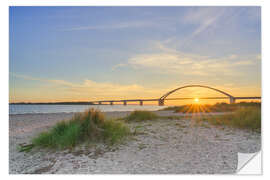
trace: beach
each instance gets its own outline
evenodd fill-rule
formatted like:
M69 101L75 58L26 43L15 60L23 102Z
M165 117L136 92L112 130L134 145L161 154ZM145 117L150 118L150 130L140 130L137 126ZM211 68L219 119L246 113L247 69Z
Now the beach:
M195 174L228 174L235 173L237 169L237 153L255 153L261 149L261 137L260 133L250 131L241 129L235 129L227 127L216 127L204 122L200 125L194 124L190 117L175 119L160 119L151 121L139 122L132 122L127 124L133 130L138 128L138 133L119 145L109 146L102 144L94 144L87 146L79 146L72 150L67 150L59 151L43 149L35 149L29 153L17 151L19 144L25 144L30 143L31 138L48 129L58 122L64 120L70 119L74 113L49 113L45 114L31 114L9 115L9 174L38 174L42 173L55 174ZM105 112L106 117L111 118L124 117L131 112ZM177 114L170 111L154 111L161 116L183 116L183 114Z

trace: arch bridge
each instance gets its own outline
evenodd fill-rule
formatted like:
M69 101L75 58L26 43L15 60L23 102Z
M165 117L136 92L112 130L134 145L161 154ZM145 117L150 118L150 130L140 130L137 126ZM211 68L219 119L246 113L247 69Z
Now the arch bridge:
M234 104L237 99L261 99L261 97L254 96L252 97L236 97L228 93L223 91L209 86L201 85L187 85L185 86L179 87L168 92L159 98L155 99L134 99L116 100L112 100L94 101L90 102L92 103L101 105L105 103L110 103L108 104L112 105L117 102L120 102L124 104L122 105L127 105L127 102L139 102L140 105L143 105L143 102L148 101L157 101L159 106L163 106L166 99L167 100L182 100L195 99L193 98L166 98L173 93L182 89L193 87L197 87L209 89L213 90L222 94L226 96L224 97L203 97L199 99L229 99L230 104Z

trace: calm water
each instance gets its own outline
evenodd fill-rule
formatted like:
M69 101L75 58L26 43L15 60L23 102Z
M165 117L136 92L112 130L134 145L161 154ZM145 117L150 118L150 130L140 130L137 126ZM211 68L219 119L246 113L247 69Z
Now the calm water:
M124 111L143 110L157 110L167 107L165 106L161 106L147 105L143 106L135 105L129 105L125 106L121 105L9 105L9 114L19 114L38 113L52 113L71 112L82 112L87 109L90 108L95 108L100 110L104 112L119 111Z

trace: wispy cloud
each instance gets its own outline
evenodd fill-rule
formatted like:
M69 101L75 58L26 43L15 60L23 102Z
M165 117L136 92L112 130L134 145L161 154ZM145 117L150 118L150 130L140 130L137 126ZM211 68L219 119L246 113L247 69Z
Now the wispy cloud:
M184 53L171 48L166 47L160 43L156 47L160 48L156 51L159 53L151 53L137 54L129 58L128 63L124 64L119 64L113 67L114 69L123 67L128 66L136 69L141 68L145 68L162 73L177 74L191 75L198 76L208 76L227 75L231 76L240 75L241 73L234 68L254 65L256 62L253 60L257 58L257 55L252 55L247 57L243 57L235 54L231 54L223 57L215 58L208 56L203 56L201 55Z
M71 87L76 85L67 81L61 80L54 80L46 79L38 78L26 75L14 73L12 72L10 72L10 75L14 77L21 78L27 80L38 81L46 83L53 83L61 85Z
M84 26L80 26L64 29L64 31L74 31L91 30L98 30L115 29L121 29L134 28L138 28L145 27L143 28L150 27L154 27L159 25L150 21L128 21L126 22L118 22L105 24L99 25Z
M38 81L42 83L40 87L44 87L39 89L35 89L35 91L43 91L50 88L43 88L52 84L57 92L62 92L62 95L69 96L70 99L75 100L82 99L95 100L99 100L111 98L118 99L125 98L129 98L158 97L162 95L162 93L168 91L168 87L164 88L165 89L160 88L158 89L149 87L145 87L137 84L125 84L127 85L113 83L109 82L97 82L92 80L86 79L81 83L75 83L63 80L55 79L49 79L37 78L26 75L18 74L14 73L10 73L10 75L21 79L33 81ZM22 92L24 93L30 93L33 91L31 90L27 91ZM59 91L59 87L62 91ZM59 96L58 99L62 99Z
M226 7L215 7L217 8L209 7L204 7L200 8L193 8L187 12L181 22L187 24L194 26L193 30L182 42L182 46L186 46L199 36L205 36L206 33L210 31L214 32L214 31L220 27L222 27L226 26L226 28L230 28L230 27L238 25L239 21L238 23L236 16L246 10L245 8L241 9L241 7L237 12L233 9Z
M207 29L208 28L214 25L225 12L225 9L215 8L210 8L206 7L204 8L197 9L199 8L197 8L190 11L186 14L183 20L185 23L194 24L197 26L189 38L192 38L197 35L201 33Z

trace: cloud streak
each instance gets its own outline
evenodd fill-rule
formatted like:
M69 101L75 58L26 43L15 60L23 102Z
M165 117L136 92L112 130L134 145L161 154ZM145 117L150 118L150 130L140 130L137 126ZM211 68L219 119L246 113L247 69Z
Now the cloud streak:
M209 7L203 7L199 8L194 8L188 11L185 15L181 22L186 24L189 25L194 26L193 31L183 40L182 47L185 46L189 45L193 40L199 36L204 36L209 32L214 33L218 33L220 27L227 28L229 30L238 26L240 25L238 17L239 19L240 14L245 13L249 10L248 9L243 7L244 8L239 8L236 12L234 8L224 7L215 7L217 8ZM251 17L256 16L257 9L255 12L249 13L250 18ZM215 32L213 31L218 30Z
M166 92L167 88L161 89L163 88L155 89L157 88L146 87L136 84L129 84L125 85L112 83L108 82L97 82L92 80L86 79L81 83L73 83L68 81L56 79L45 79L32 77L30 76L13 73L9 74L14 77L32 81L37 81L41 82L40 88L41 86L44 88L38 89L42 92L46 86L48 90L50 85L54 85L55 92L60 89L62 90L57 92L63 92L63 97L64 94L74 100L78 99L99 100L111 98L117 99L126 98L130 98L157 97L161 96L163 92ZM24 93L28 93L25 90ZM36 88L35 91L38 91Z
M108 24L99 25L85 26L71 27L73 28L64 29L64 31L74 31L91 30L105 30L109 29L114 30L121 29L136 28L140 28L145 27L143 28L152 27L158 26L158 24L156 24L150 21L130 21L128 22L119 22Z
M185 15L184 20L184 22L198 25L198 26L192 33L190 37L191 38L201 33L207 29L208 28L212 26L217 22L218 22L219 18L223 16L225 11L225 9L215 8L202 8L198 9L191 11Z
M218 76L216 75L232 76L241 75L241 73L234 68L241 67L251 66L256 63L257 55L252 56L244 57L234 54L228 55L223 57L215 58L208 56L204 56L193 54L184 53L164 46L160 43L158 43L158 53L151 53L137 54L129 58L127 64L119 64L114 66L114 69L120 68L131 67L135 69L149 69L158 72L162 74L166 73L169 74L178 74L198 76Z

